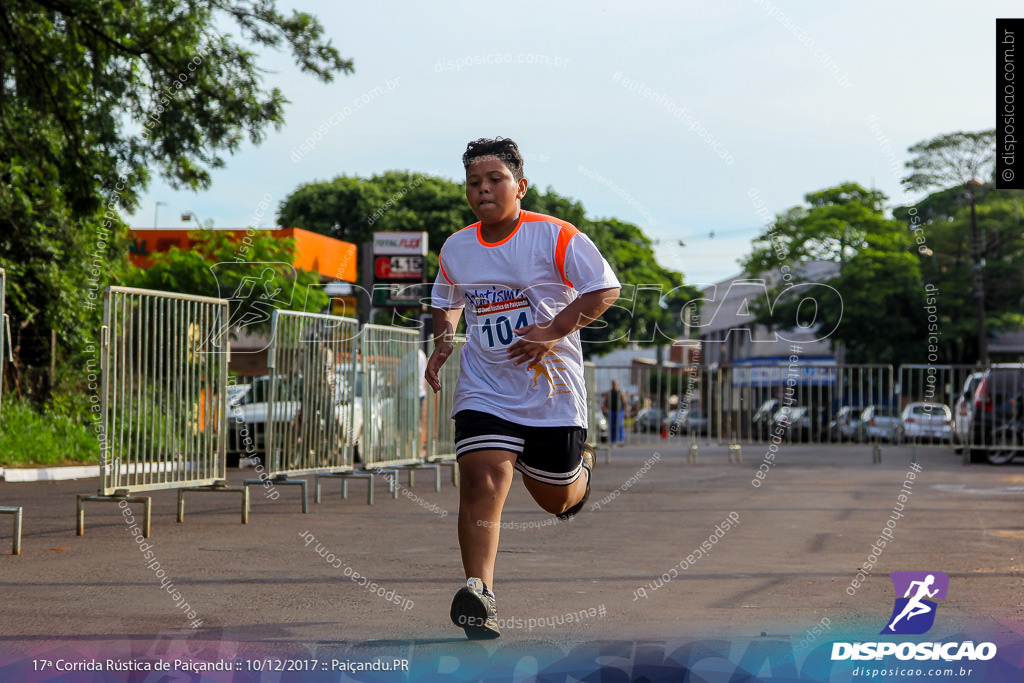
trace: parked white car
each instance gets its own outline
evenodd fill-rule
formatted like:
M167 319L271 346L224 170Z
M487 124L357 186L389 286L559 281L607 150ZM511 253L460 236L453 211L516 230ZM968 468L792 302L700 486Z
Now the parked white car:
M901 414L900 423L897 429L896 438L897 442L931 440L947 442L951 440L953 431L951 410L948 406L936 403L918 402L912 402L906 406Z
M954 440L961 446L967 444L970 439L975 397L978 386L984 376L984 372L973 372L966 379L954 407Z

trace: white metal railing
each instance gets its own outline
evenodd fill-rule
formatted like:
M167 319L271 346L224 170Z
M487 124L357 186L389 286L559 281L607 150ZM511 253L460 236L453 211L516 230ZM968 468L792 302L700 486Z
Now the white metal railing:
M105 292L104 320L101 338L101 409L105 442L100 461L101 495L108 495L167 488L210 485L225 480L226 393L228 356L227 341L228 300L120 287L109 287Z

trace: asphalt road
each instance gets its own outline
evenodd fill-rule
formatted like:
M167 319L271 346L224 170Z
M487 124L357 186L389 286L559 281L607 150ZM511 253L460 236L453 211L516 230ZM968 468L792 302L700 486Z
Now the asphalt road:
M84 537L75 537L75 494L95 492L96 480L0 485L0 504L24 507L23 555L0 557L0 662L70 647L85 655L220 657L302 656L323 662L353 656L430 660L431 670L455 667L472 652L513 662L591 643L771 638L807 648L816 625L824 637L876 638L894 606L890 571L943 571L950 577L949 595L940 607L930 638L973 633L1024 643L1024 459L1004 467L964 466L950 448L884 448L882 464L874 464L866 446L783 446L769 467L764 446L744 445L742 463L729 463L727 448L701 444L696 463L688 463L681 441L615 449L609 465L600 459L589 507L572 522L558 523L537 508L517 481L505 508L495 588L504 635L497 641L469 644L447 618L451 597L463 582L456 533L458 492L446 475L435 493L432 475L420 472L411 488L403 473L397 500L377 479L373 506L366 503L366 482L353 481L344 500L337 481L324 483L324 501L302 514L298 487L281 487L276 501L254 486L249 524L241 525L238 494L188 493L185 523L175 523L175 492L153 492L152 536L143 548L116 504L86 504ZM890 520L890 539L867 578L852 584ZM0 548L10 549L10 518L0 516ZM252 476L252 469L228 472L233 484ZM918 470L906 491L913 460Z

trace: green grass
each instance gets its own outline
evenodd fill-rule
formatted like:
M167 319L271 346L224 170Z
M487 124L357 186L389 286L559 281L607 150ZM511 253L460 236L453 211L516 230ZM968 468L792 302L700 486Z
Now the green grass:
M77 415L58 399L43 413L38 412L29 402L22 399L5 399L0 414L0 467L81 463L96 464L99 459L99 445L87 420L87 415L79 411Z

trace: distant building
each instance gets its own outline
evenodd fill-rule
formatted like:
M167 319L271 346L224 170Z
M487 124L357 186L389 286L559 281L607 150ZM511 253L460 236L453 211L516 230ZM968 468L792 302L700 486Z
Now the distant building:
M1007 362L1024 362L1024 330L1019 329L1011 331L996 333L989 342L988 348L990 356L997 356L1006 359Z
M835 363L835 357L828 339L813 341L820 332L789 329L782 330L786 339L777 338L776 331L756 323L752 307L765 301L765 289L769 290L779 282L782 276L778 270L752 278L740 275L725 280L702 291L703 302L700 321L691 328L697 335L703 355L702 362L706 365L763 364L763 359L789 356L791 343L800 344L802 357L813 356L819 362ZM840 263L815 261L801 264L794 269L791 281L795 284L821 283L833 278L839 273ZM841 358L842 348L836 351Z

